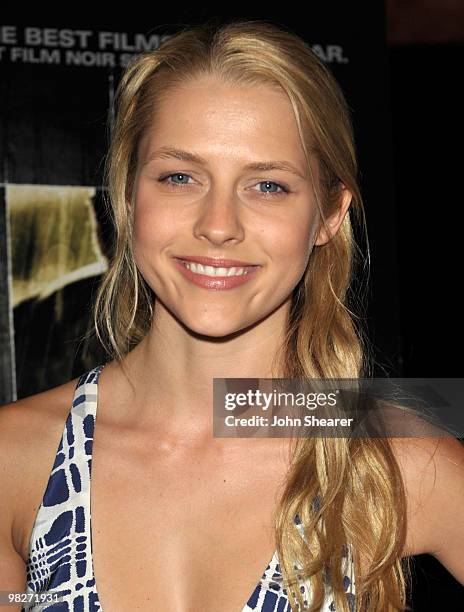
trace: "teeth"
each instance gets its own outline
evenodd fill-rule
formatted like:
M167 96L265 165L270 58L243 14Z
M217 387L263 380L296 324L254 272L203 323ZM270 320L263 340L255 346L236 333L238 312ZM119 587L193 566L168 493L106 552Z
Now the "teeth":
M189 262L183 261L183 265L195 273L201 274L213 277L236 276L240 276L248 272L247 268L243 268L233 267L229 268L221 267L219 268L211 266L204 266L198 263Z

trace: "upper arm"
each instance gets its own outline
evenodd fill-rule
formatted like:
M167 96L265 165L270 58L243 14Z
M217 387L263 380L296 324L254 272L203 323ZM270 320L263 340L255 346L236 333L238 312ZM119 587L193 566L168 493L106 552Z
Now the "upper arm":
M27 584L25 557L30 536L31 521L35 510L39 507L55 457L56 449L71 403L77 379L73 379L67 383L40 393L0 406L0 591L25 591Z
M24 592L26 587L26 568L23 560L14 548L12 541L6 530L2 528L0 539L0 591L15 592ZM21 610L21 603L16 606L9 606L9 609L17 612Z
M18 489L15 483L20 482L18 471L19 462L17 460L19 450L18 443L18 410L15 402L0 407L0 538L0 591L15 592L24 592L26 584L26 569L24 561L16 549L13 540L13 527L15 504L18 493ZM20 605L8 608L12 610L21 610Z
M423 438L394 439L392 446L402 474L407 500L407 535L404 556L427 553L436 557L460 583L464 584L464 446L458 439L451 437Z

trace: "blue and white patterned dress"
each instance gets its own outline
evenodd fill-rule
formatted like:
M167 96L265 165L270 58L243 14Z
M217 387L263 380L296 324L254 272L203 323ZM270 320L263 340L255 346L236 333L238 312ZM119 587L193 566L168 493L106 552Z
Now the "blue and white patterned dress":
M90 493L93 439L97 405L98 379L104 364L96 367L79 377L75 391L71 409L68 415L42 502L38 510L30 538L26 592L32 594L59 593L61 598L43 603L33 602L23 605L22 612L102 612L95 581L92 555ZM286 590L282 586L277 550L241 612L291 612ZM351 610L354 610L354 583L353 560L348 550L344 561L344 578L346 594ZM322 611L335 611L328 582ZM310 595L310 585L301 582L300 590L307 602ZM303 535L297 515L294 523Z

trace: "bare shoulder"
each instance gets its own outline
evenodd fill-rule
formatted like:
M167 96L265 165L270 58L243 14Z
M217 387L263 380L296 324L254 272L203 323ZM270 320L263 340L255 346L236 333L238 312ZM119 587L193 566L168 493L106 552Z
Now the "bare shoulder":
M427 553L435 556L455 577L459 581L464 584L464 511L464 444L456 438L450 437L404 438L393 438L390 443L401 472L407 499L407 539L404 556Z
M67 416L70 410L74 391L78 378L64 384L13 402L0 406L0 490L5 493L0 496L0 535L3 544L11 546L20 557L24 557L30 529L43 496Z

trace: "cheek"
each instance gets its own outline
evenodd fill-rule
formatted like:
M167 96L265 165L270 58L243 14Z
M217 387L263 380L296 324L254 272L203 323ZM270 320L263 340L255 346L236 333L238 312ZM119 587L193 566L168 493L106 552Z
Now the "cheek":
M133 247L140 252L149 249L155 254L153 249L164 244L174 232L175 216L171 213L165 207L157 205L150 193L146 193L143 188L139 188L135 202L133 233Z
M308 216L299 216L294 218L290 223L283 224L270 235L266 237L269 252L274 263L280 272L284 272L286 275L301 276L305 270L312 248L314 229L314 217L308 218Z
M156 207L153 202L143 198L142 194L139 194L135 202L132 245L135 260L139 268L143 272L147 267L151 268L164 245L169 242L170 237L173 233L172 225L173 221L163 211L161 207Z

